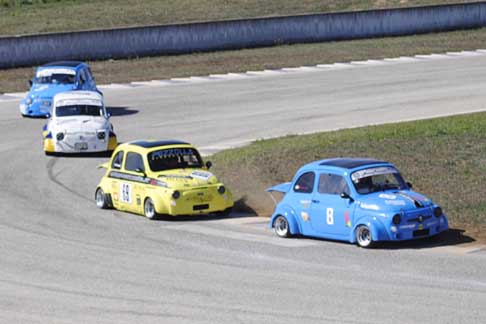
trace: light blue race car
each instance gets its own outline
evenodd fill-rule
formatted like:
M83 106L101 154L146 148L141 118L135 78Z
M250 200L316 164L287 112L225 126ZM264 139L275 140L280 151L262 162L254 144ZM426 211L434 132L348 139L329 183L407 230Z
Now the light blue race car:
M97 88L94 78L89 67L86 63L74 61L66 61L64 62L55 62L46 64L37 68L34 79L29 82L31 86L30 90L25 98L21 102L19 109L22 116L27 117L48 117L51 112L53 98L57 93L75 90L88 90L100 92Z
M411 184L405 182L397 169L393 164L383 161L368 159L344 158L337 158L312 162L305 165L298 170L292 182L280 184L270 188L266 191L284 193L282 200L277 204L269 225L279 237L288 237L294 235L302 235L335 240L349 241L363 247L371 247L376 241L399 241L432 236L448 230L448 221L441 208L426 197L411 190Z

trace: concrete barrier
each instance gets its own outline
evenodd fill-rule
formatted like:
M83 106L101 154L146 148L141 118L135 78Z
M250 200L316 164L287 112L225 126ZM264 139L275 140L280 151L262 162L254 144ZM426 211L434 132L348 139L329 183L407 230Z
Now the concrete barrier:
M486 1L471 3L407 8L293 16L235 20L126 28L7 37L0 37L0 68L9 68L23 66L30 66L58 60L96 60L114 58L124 58L246 48L270 45L314 42L416 34L461 29L476 28L486 26Z

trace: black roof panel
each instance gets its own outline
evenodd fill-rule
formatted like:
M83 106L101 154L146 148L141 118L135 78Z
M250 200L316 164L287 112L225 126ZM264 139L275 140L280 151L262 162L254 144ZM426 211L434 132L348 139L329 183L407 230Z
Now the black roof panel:
M335 158L337 159L333 159L325 160L319 164L325 166L331 166L343 168L348 169L352 169L354 168L372 164L378 164L387 163L389 162L379 160L363 158Z
M139 141L132 142L129 144L135 145L146 148L151 148L161 146L176 145L189 144L189 143L177 140L170 140L152 141L148 141L143 140Z
M43 65L44 67L55 66L63 66L76 67L81 64L83 64L83 62L77 61L58 61L56 62L51 62Z

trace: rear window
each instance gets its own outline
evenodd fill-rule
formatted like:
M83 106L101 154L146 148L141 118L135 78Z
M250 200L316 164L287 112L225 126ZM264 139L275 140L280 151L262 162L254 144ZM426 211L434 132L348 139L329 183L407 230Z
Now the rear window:
M171 149L166 149L154 151L150 152L147 157L149 165L151 170L155 172L173 169L184 168L202 168L202 160L197 150L190 148L169 148Z

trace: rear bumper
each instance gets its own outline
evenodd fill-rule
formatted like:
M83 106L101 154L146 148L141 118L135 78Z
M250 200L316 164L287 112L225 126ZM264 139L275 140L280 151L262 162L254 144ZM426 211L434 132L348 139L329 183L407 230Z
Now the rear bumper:
M223 195L217 192L218 185L211 185L204 189L190 190L181 193L181 195L178 199L174 199L171 197L166 197L159 200L155 206L157 213L174 216L183 215L194 215L209 214L218 212L222 212L234 206L233 198L230 192L226 191Z

